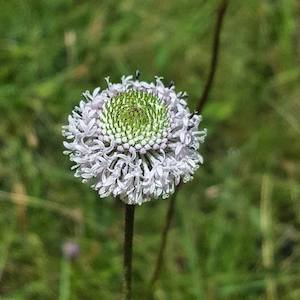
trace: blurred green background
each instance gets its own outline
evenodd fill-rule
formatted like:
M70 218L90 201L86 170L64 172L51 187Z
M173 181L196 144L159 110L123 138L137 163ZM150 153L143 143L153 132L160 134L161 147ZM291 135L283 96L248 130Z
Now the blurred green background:
M73 177L68 158L63 155L61 128L83 91L105 85L104 77L109 75L114 82L124 74L131 74L140 69L143 80L152 80L155 75L163 76L166 82L174 80L177 90L189 92L189 107L195 108L207 77L216 12L219 1L211 0L125 0L121 1L39 0L0 0L0 290L0 300L39 299L71 299L121 299L122 280L123 205L111 199L102 200L88 187ZM300 300L300 159L300 4L298 0L257 0L245 1L231 0L222 32L219 67L208 103L203 112L203 127L208 128L208 137L201 150L205 160L204 166L197 172L194 180L183 187L178 195L175 218L171 230L162 277L154 291L155 299L183 299L232 300L239 299ZM153 269L168 200L159 200L137 207L134 258L134 299L145 299L149 280ZM62 245L70 239L80 246L80 255L69 263L62 254Z

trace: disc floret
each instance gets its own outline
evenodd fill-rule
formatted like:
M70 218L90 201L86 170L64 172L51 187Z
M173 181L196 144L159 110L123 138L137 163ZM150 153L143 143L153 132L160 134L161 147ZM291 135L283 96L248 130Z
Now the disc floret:
M163 148L165 147L166 138L168 133L169 123L169 115L167 106L155 95L143 91L133 90L122 92L111 99L111 101L106 102L100 113L100 119L104 132L108 133L110 138L118 144L123 146L118 149L123 150L133 147L141 153L144 153L155 145L155 144Z

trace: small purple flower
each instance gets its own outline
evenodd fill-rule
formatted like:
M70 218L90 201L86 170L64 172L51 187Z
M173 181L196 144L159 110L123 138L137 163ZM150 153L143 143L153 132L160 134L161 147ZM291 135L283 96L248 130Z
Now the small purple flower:
M74 259L79 256L80 252L80 248L78 244L72 241L68 241L64 243L62 247L62 251L64 255L67 259Z

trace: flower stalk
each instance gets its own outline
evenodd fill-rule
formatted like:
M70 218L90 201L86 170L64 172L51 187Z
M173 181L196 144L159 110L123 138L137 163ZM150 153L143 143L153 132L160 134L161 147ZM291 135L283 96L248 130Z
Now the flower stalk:
M174 194L169 201L169 204L165 222L164 226L162 230L160 246L156 261L155 268L151 279L150 286L151 291L152 289L159 277L164 257L164 254L168 236L168 233L171 225L172 219L173 213L174 215L175 202L178 189L177 190Z
M214 35L213 39L212 50L212 54L210 64L209 72L204 89L200 98L199 99L198 104L196 109L198 112L202 112L203 108L207 101L210 93L215 76L218 64L219 53L220 45L220 36L223 24L223 22L226 12L228 5L229 0L222 0L219 6L217 16Z
M132 287L131 289L132 277L132 262L133 242L134 224L134 220L135 206L133 205L125 204L125 216L124 239L124 259L123 263L124 269L124 300L131 300L131 295Z
M212 53L209 71L208 77L203 91L199 99L197 104L196 111L200 114L207 102L212 86L215 76L218 64L219 53L220 43L220 37L224 19L227 9L229 0L222 0L219 6L216 21L212 47ZM176 199L176 192L168 204L168 207L161 235L159 250L153 274L150 283L150 287L153 287L159 278L163 262L163 259L167 241L167 239L175 209ZM180 189L181 185L179 185L177 191Z

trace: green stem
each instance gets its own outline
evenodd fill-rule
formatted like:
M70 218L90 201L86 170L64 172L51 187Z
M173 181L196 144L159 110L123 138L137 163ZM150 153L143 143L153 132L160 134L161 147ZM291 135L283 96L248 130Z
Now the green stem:
M70 298L70 285L71 267L71 263L69 259L63 256L61 263L60 281L59 292L59 300L69 300Z

